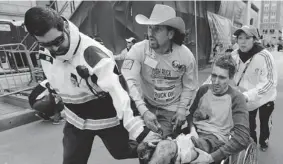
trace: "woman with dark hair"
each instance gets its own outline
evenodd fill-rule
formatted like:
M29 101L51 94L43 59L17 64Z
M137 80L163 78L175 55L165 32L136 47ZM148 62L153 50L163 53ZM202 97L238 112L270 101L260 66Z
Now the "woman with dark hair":
M260 127L260 132L259 143L262 151L266 151L268 147L268 141L270 134L270 117L274 109L274 102L276 98L277 94L276 85L277 87L277 73L274 60L272 54L258 43L259 37L258 33L255 27L251 26L243 26L242 28L237 30L234 34L237 38L237 42L239 46L238 50L233 51L232 56L236 60L237 64L237 71L234 80L235 84L244 95L246 99L248 107L249 112L250 128L250 134L253 139L257 144L256 125L256 119L257 111L259 111Z

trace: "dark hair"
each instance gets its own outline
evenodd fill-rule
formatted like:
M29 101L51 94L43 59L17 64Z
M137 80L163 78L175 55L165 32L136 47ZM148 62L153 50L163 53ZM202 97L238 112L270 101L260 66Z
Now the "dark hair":
M137 42L136 39L133 39L131 42L134 44Z
M60 31L63 31L64 25L64 21L62 17L54 10L50 8L44 7L31 7L25 14L25 18L24 22L28 32L33 36L42 36L46 34L51 28L55 28Z
M228 70L229 74L229 78L232 79L234 76L236 72L236 63L234 59L232 58L231 54L226 54L228 55L223 55L217 58L214 64L216 66L220 67L220 68Z
M234 50L230 48L229 48L225 50L225 53L230 53Z
M174 35L172 39L172 41L178 45L180 45L181 46L184 42L185 38L185 34L181 33L180 31L175 28L170 26L166 26L168 31L174 30L172 31L174 31Z

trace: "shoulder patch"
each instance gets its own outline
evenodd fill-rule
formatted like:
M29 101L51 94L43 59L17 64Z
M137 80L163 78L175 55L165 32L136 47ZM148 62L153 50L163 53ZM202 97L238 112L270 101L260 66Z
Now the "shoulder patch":
M107 54L97 47L93 46L91 46L86 49L85 48L84 55L85 60L89 65L89 66L93 68L101 59L105 58L109 58L109 56Z
M40 53L39 55L39 59L42 60L44 60L50 62L52 65L53 63L53 58L50 56Z
M127 69L131 70L132 66L133 66L134 60L130 59L125 59L127 60L124 60L122 67L122 69Z

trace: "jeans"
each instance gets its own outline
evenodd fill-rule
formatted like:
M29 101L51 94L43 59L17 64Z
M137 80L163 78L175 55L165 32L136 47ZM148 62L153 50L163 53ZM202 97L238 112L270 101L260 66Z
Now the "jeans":
M165 137L171 135L173 133L173 129L172 118L175 114L176 112L169 111L158 107L156 107L146 102L146 105L150 112L151 112L156 115L157 119L158 122L160 123L162 131L163 131L163 137Z

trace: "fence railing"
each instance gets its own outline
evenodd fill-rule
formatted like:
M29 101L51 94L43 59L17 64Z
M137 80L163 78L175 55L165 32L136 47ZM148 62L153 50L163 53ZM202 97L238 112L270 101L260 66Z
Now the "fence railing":
M0 45L0 98L9 95L14 94L28 90L30 90L36 86L39 81L43 80L44 77L38 57L38 51L36 51L39 45L35 41L31 46L27 48L24 44L26 39L28 38L29 34L27 34L20 43L14 44L10 44ZM55 1L49 6L56 5L61 7L56 9L60 15L64 14L65 16L70 17L75 11L82 1L69 0L64 2L61 6L56 3L60 2ZM66 15L67 10L70 11L69 15Z
M36 85L39 80L42 80L43 74L40 64L38 61L38 52L36 51L31 52L27 50L26 46L20 43L15 44L10 44L0 45L0 97L6 96L12 94L22 91L31 89Z

